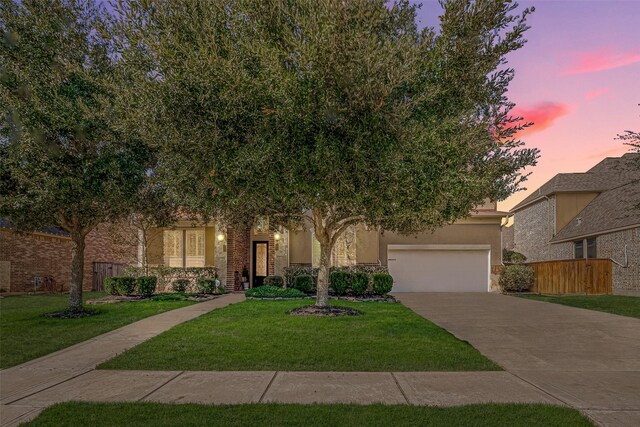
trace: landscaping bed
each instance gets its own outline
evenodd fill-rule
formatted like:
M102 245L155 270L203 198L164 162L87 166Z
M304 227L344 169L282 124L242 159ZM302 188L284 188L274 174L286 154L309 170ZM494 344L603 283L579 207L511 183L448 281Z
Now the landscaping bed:
M86 301L86 305L97 305L118 303L127 302L166 301L183 301L202 302L218 298L221 295L203 294L168 293L162 294L155 294L151 296L145 296L135 295L131 296L113 295L107 295L100 298Z
M0 368L5 368L19 364L64 348L147 317L192 304L190 301L145 301L133 304L108 304L91 307L95 314L87 317L73 318L45 318L45 314L56 312L64 313L68 303L68 294L50 294L46 295L33 295L5 296L0 299ZM88 292L83 294L85 300L102 298L103 293Z
M294 316L287 313L296 308L312 304L313 299L292 301L247 301L221 308L175 327L100 365L102 369L158 370L190 370L245 371L268 370L301 371L471 371L500 370L500 368L470 345L400 304L336 301L331 304L360 310L363 315L334 317Z
M424 425L433 426L522 427L537 426L560 427L580 427L593 425L582 415L572 408L539 404L485 404L448 407L434 407L399 405L349 405L343 404L321 405L266 404L224 405L218 406L187 404L178 405L151 403L96 403L70 402L55 405L46 409L33 421L23 425L32 427L89 425L94 427L105 426L196 426L200 425L223 426L394 426L415 426Z
M524 295L518 295L519 297L541 301L605 312L629 317L640 318L640 297L615 295L574 295L558 296L534 294L528 294Z

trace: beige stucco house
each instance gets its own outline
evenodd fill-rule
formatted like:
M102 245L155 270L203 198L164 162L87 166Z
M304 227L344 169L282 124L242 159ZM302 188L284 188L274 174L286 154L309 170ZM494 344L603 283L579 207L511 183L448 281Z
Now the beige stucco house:
M613 263L613 293L618 294L640 295L640 154L628 153L621 157L606 158L585 173L566 173L558 174L510 210L514 218L512 239L505 240L505 245L525 255L529 262L564 259L595 258L610 258Z
M406 236L360 225L356 225L347 230L337 243L332 256L335 265L344 266L360 264L387 266L395 280L394 291L469 291L488 292L494 286L501 266L501 222L506 213L498 211L494 202L488 202L472 213L470 217L428 233ZM147 248L139 247L140 258L145 250L149 264L179 267L216 266L221 281L230 290L241 290L244 271L251 286L258 286L267 275L282 275L286 267L293 266L316 267L319 262L319 245L314 237L312 229L273 230L264 224L248 229L238 229L215 223L195 223L191 221L180 221L170 228L154 229L149 233Z

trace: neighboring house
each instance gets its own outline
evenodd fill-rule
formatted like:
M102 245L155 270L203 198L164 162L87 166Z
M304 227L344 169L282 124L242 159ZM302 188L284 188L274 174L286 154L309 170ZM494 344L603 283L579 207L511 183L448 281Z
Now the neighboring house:
M640 154L629 153L617 158L606 158L585 173L566 173L558 174L513 208L511 212L514 217L513 249L525 255L528 262L578 258L609 258L613 260L613 293L640 295Z
M16 233L11 227L11 222L0 218L0 292L42 291L46 290L55 291L68 290L71 274L71 240L66 232L52 227L29 233ZM115 243L112 238L112 225L101 225L87 235L86 240L83 290L91 290L97 284L96 280L103 276L117 273L124 264L136 263L137 259L137 249L134 243Z
M487 291L494 286L502 264L501 243L501 222L506 213L497 211L496 203L486 203L468 218L443 227L433 232L407 236L357 225L346 231L337 243L332 255L335 266L361 265L387 265L395 280L394 291ZM148 233L146 248L139 248L140 255L145 253L150 266L194 267L216 266L221 282L230 290L239 290L242 285L242 273L246 270L251 286L259 286L267 275L282 275L285 267L294 266L316 267L319 263L319 245L310 229L280 230L274 233L265 222L250 229L237 229L213 223L199 224L182 220L171 228L153 229Z

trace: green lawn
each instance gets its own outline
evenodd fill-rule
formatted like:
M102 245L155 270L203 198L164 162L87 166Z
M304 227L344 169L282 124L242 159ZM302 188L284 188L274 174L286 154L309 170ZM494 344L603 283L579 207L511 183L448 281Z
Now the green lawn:
M149 316L191 304L191 302L131 302L94 306L100 313L90 317L72 319L42 318L41 314L63 310L67 305L69 295L63 294L54 295L32 295L10 296L0 298L0 368L7 368L61 349ZM97 293L85 293L84 299L94 299L105 294Z
M520 297L531 299L593 310L631 317L640 318L640 297L611 295L569 296L528 295L523 295Z
M331 302L360 309L365 315L330 318L290 316L287 311L296 307L310 304L311 300L283 301L259 301L255 300L232 305L216 310L191 321L181 324L103 364L98 368L145 370L276 370L299 371L466 371L495 370L501 369L467 343L459 340L445 330L426 320L400 304L371 302L365 303Z
M176 405L149 403L88 403L70 402L53 406L47 409L34 420L24 426L129 426L143 427L172 426L305 426L456 426L527 427L531 426L562 427L593 426L590 422L576 410L564 407L535 404L489 404L452 407L425 407L402 405L306 405L258 404L223 406L211 406L190 404Z

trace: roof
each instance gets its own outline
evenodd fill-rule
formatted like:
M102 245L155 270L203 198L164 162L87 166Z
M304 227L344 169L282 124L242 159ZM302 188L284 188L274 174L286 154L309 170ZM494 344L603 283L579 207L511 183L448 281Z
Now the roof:
M69 236L69 233L65 231L55 227L45 227L34 231L40 233L53 235L67 237ZM0 218L0 228L12 229L13 227L9 219L4 218Z
M604 191L591 202L550 240L553 242L558 242L586 236L601 234L605 232L635 226L640 226L640 179L616 188Z
M517 211L538 200L550 195L561 192L601 192L624 185L634 180L640 179L640 154L634 153L628 153L620 157L610 157L606 158L585 173L561 173L556 175L511 209L511 213Z

